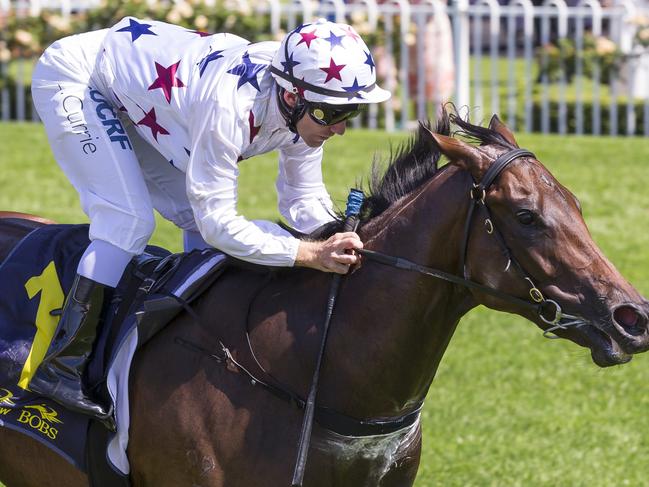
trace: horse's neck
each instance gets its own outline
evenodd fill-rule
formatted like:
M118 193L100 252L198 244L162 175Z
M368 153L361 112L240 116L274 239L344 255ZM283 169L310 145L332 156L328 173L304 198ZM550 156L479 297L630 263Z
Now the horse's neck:
M473 305L468 292L445 282L418 274L396 269L365 259L362 266L342 281L331 325L323 369L321 375L318 403L358 418L397 416L423 399L458 321ZM321 340L331 275L303 269L279 273L276 279L261 285L251 273L237 273L213 287L205 303L204 313L211 317L218 308L220 328L202 330L208 342L215 334L250 368L258 370L249 351L244 329L250 329L250 342L260 363L275 379L303 396L307 394ZM449 272L457 273L464 218L467 205L467 177L451 168L385 211L361 230L361 236L367 248L399 256Z
M322 378L322 401L361 417L395 415L423 400L458 321L473 305L469 293L448 283L415 273L391 268L365 259L361 269L347 278L336 308L327 354L327 373ZM377 218L362 235L367 248L389 253L449 272L457 273L465 213L468 204L466 196L466 177L452 167ZM339 394L343 390L354 391L347 398Z

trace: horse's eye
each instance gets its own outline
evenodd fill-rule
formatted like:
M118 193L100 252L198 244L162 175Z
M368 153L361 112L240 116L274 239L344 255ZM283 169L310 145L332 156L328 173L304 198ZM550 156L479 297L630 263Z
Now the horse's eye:
M531 225L534 223L535 219L535 215L532 211L528 210L520 210L516 212L516 216L519 223L523 225Z

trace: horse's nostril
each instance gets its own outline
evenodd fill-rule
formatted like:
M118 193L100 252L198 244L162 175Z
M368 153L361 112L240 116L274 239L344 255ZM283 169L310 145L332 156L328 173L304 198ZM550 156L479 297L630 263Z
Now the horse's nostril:
M636 325L640 318L636 311L629 307L623 306L616 309L614 313L614 318L620 325L625 326L632 326Z
M646 332L644 325L645 320L641 314L633 307L624 305L617 308L613 314L613 318L617 324L621 326L626 332L632 335L641 335Z

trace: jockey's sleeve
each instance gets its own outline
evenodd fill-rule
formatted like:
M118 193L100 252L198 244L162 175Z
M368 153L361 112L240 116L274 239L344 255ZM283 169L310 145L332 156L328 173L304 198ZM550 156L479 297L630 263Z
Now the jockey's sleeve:
M323 182L322 171L322 159L323 151L322 147L310 148L301 140L300 142L282 147L279 152L279 173L276 183L279 211L293 228L303 233L310 233L322 225L334 219L331 198Z
M236 107L213 106L208 108L195 110L189 123L190 136L192 140L192 148L186 174L187 193L200 232L206 242L232 256L250 262L272 266L293 266L300 242L276 224L265 221L249 221L237 213L236 207L237 195L238 159L244 144L246 122L236 115Z

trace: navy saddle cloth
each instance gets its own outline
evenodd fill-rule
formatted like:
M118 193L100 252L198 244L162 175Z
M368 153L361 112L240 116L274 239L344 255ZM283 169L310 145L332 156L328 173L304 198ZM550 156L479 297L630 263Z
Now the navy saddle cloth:
M58 404L29 391L28 384L47 351L59 318L55 310L60 309L75 277L78 263L89 242L87 225L48 225L33 231L22 240L0 266L0 425L22 432L52 448L82 471L87 472L87 433L92 423L88 417L68 411ZM128 439L128 371L134 352L215 281L224 269L227 260L223 254L213 250L194 251L186 254L173 254L156 247L147 247L147 252L135 259L128 267L109 308L87 372L87 383L89 387L108 395L115 405L117 433L106 436L108 464L119 474L128 476L129 467L125 452Z

